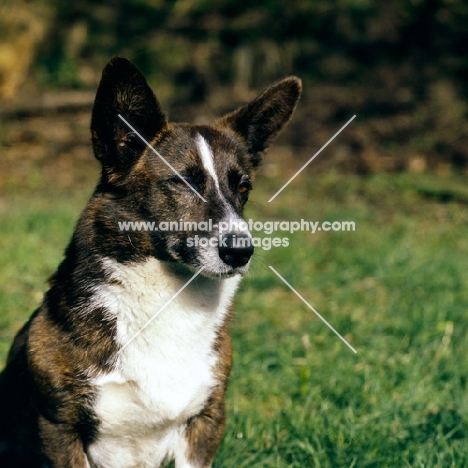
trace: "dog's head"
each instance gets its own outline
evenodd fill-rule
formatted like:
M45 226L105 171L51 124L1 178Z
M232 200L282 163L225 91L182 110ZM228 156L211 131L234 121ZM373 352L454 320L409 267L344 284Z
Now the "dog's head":
M252 176L261 159L261 154L290 119L300 95L301 83L297 77L289 77L272 85L251 102L218 120L211 126L168 123L159 103L140 72L127 59L115 58L105 67L96 97L91 122L92 138L95 155L102 165L102 176L95 195L100 200L99 209L95 214L101 236L111 230L114 240L105 252L121 261L129 261L148 256L198 269L203 267L205 276L223 277L246 272L253 250L250 234L241 223L243 210L252 188Z

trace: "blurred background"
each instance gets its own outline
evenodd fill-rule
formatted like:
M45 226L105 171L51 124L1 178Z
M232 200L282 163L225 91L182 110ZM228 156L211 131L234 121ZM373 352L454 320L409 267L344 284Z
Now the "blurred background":
M77 125L82 113L88 115L102 68L113 55L130 58L145 74L171 117L176 120L205 121L247 100L269 83L288 74L298 75L304 80L304 96L295 118L282 141L290 148L284 151L299 159L307 158L354 113L359 117L334 146L334 150L317 161L316 169L322 166L364 174L382 171L435 171L441 175L451 170L466 172L468 168L468 137L466 120L468 111L468 55L465 50L468 39L468 4L462 0L394 0L383 2L368 0L270 0L259 2L228 0L126 0L93 2L84 0L75 2L4 0L0 7L0 115L4 158L12 144L29 142L25 155L30 151L38 158L36 143L53 143L44 151L48 158L62 151L61 143L79 159L82 143L88 141L86 124ZM75 113L73 128L67 128L61 114ZM50 129L46 132L36 117L48 116ZM50 124L52 116L62 121L57 127ZM22 131L15 131L14 124L19 121Z

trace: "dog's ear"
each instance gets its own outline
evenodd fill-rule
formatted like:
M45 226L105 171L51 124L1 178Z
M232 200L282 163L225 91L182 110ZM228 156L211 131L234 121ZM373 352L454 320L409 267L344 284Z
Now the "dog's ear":
M215 124L222 127L227 126L243 139L247 146L249 152L252 156L252 162L255 167L260 163L262 151L266 149L291 118L302 91L301 79L292 76L284 79L270 86L251 102L218 120Z
M156 98L143 76L135 66L126 59L117 57L109 62L103 71L102 78L97 91L92 114L91 129L94 152L97 159L101 161L104 171L109 174L117 173L130 167L139 157L143 151L145 146L144 142L119 118L119 114L139 132L147 141L151 141L160 132L166 127L167 121Z

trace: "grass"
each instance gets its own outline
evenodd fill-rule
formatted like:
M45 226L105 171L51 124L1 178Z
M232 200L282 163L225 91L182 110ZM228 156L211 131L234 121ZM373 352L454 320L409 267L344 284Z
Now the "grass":
M465 181L457 176L441 178L429 175L381 175L362 177L329 173L299 178L271 203L266 203L286 177L265 178L257 183L247 217L262 220L356 221L356 232L278 233L274 235L289 238L289 247L257 251L249 276L245 278L236 301L236 314L232 329L235 362L227 398L228 426L214 465L218 468L269 467L281 468L328 467L468 467L468 358L468 333L465 323L468 310L467 266L468 262L468 231ZM37 305L45 289L45 280L58 264L78 214L92 188L92 182L85 188L76 187L58 197L45 186L34 195L20 194L0 205L0 283L0 359L4 359L14 333ZM272 265L359 351L355 356L267 267Z

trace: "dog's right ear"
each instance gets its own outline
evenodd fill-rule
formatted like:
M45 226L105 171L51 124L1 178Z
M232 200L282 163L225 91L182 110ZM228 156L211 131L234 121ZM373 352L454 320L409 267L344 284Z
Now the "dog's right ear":
M134 164L145 148L144 142L119 118L119 114L123 117L149 142L155 138L167 126L167 121L158 101L143 76L135 66L127 59L116 57L109 62L103 71L102 78L97 91L92 114L91 129L94 152L97 159L101 161L104 171L109 175L124 171Z
M302 84L299 78L293 76L285 78L271 85L251 102L226 115L217 121L216 125L220 127L227 127L234 131L244 141L251 156L251 160L254 167L258 166L262 158L261 154L281 131L290 119L294 111L301 94Z

